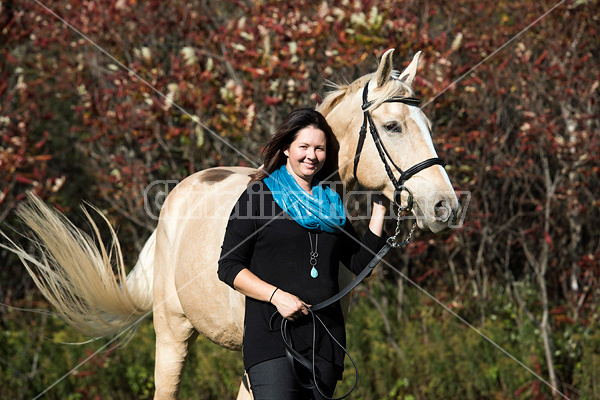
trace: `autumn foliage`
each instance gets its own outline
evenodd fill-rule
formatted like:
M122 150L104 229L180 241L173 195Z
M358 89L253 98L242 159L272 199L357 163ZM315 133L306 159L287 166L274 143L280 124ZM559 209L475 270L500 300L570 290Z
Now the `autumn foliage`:
M328 90L326 82L345 83L375 69L377 59L387 48L395 47L395 65L408 62L416 51L424 51L415 85L424 110L434 124L433 139L457 192L469 194L464 225L440 237L421 232L405 252L391 256L389 262L452 310L482 330L516 332L516 342L506 343L520 360L570 398L595 398L600 391L598 377L585 370L599 368L598 301L600 297L600 235L599 231L600 139L599 2L590 0L554 2L526 1L307 1L81 1L56 0L44 2L0 2L0 222L16 224L13 210L31 189L76 220L82 200L98 205L118 228L130 265L156 224L157 204L145 207L153 196L152 181L178 181L198 170L219 165L260 165L260 148L283 117L293 108L317 104ZM401 351L417 325L445 326L455 318L424 299L411 301L415 288L393 271L386 268L370 281L366 298L357 297L357 326L379 331L383 342ZM499 369L489 371L492 385L465 391L448 385L449 398L536 398L551 398L551 389L524 371L519 379L506 378L519 365L495 363ZM404 381L410 371L391 366L388 385L383 377L370 376L360 382L365 398L404 398L442 398L426 382ZM12 255L1 251L0 292L5 303L22 306L36 289ZM364 368L384 361L367 358L378 351L361 342ZM465 346L476 357L481 338L475 335ZM444 377L449 367L422 373ZM376 318L389 323L376 327L364 321ZM3 327L13 326L8 313L2 312ZM430 351L424 345L412 360ZM434 364L443 354L421 361ZM427 333L413 339L422 346ZM218 398L235 395L234 382L229 393ZM434 315L426 313L427 308L438 308Z

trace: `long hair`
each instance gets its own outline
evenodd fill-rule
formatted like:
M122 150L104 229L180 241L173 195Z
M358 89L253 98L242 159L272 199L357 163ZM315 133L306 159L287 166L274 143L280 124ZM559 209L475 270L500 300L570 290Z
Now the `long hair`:
M301 108L293 111L289 114L277 129L273 136L265 146L262 151L264 161L262 167L252 175L252 182L264 179L287 162L287 158L283 151L289 147L296 138L299 131L307 127L313 127L319 129L324 132L326 139L326 156L324 165L315 177L318 179L326 179L330 180L332 176L336 175L338 143L331 128L322 114L312 108Z

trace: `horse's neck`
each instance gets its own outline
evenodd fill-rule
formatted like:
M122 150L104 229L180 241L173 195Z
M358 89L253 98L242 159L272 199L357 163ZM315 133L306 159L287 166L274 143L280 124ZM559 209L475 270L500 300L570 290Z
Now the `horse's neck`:
M337 158L338 158L338 165L339 181L343 183L343 187L349 190L355 185L356 181L353 174L354 158L354 154L362 120L362 111L359 105L355 105L353 99L345 99L339 105L332 109L328 110L330 112L325 116L335 135L339 146ZM352 110L357 109L356 113L348 112L348 109Z

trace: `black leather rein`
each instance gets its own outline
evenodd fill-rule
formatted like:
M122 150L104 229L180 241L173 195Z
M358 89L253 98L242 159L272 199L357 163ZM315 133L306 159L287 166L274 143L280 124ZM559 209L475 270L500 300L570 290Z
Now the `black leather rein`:
M336 302L348 294L370 274L392 247L400 247L394 246L388 240L384 246L373 258L360 274L358 275L338 293L330 298L307 309L312 320L312 324L313 328L312 333L311 360L301 354L294 349L291 337L291 329L294 324L282 317L281 326L281 331L282 339L286 348L286 355L290 368L295 372L300 385L308 389L316 388L323 398L331 400L340 400L350 395L358 385L358 380L359 376L357 364L345 347L340 344L330 332L323 322L315 312L327 307ZM355 380L352 388L345 395L335 398L331 398L326 395L318 385L319 379L318 372L315 366L316 340L316 325L317 321L323 327L334 343L342 349L352 363L355 371ZM312 379L308 382L302 382L296 370L296 362L312 374ZM272 316L270 322L271 330L274 330L274 320L280 314L276 311Z

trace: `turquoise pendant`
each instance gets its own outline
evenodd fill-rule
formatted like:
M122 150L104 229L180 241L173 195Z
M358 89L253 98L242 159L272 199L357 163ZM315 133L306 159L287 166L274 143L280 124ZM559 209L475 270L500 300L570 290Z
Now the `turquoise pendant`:
M310 276L313 278L317 278L319 274L317 269L316 269L318 254L317 248L318 246L318 237L316 233L315 236L315 247L313 251L313 249L311 237L309 231L309 239L311 247L310 257L310 261L309 262L312 267L311 271L310 272Z
M314 267L313 267L310 274L312 278L317 278L319 274L318 275L318 270Z

